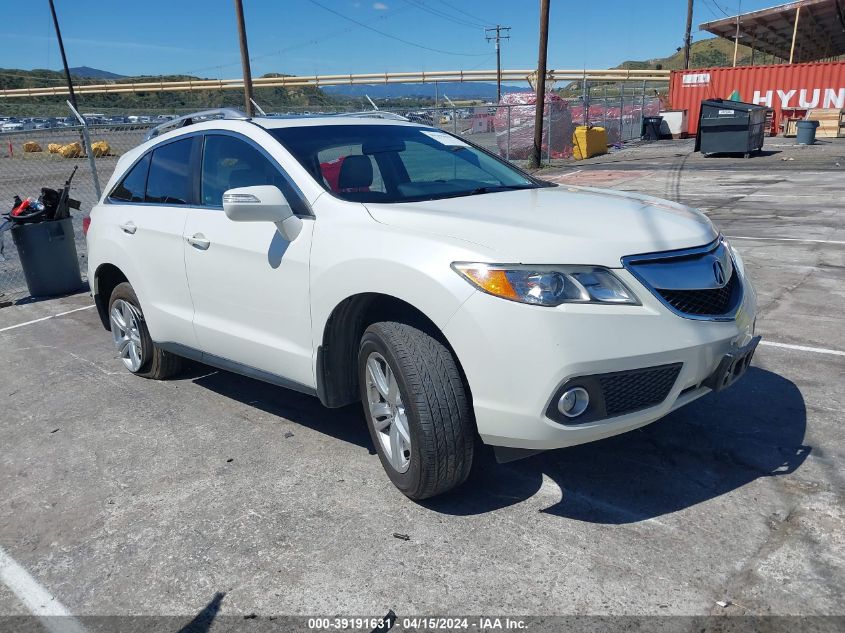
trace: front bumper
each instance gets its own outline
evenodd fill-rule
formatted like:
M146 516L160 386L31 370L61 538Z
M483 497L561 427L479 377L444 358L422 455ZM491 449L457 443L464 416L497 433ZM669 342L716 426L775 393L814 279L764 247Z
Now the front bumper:
M642 306L566 304L552 309L511 302L479 292L470 297L443 330L463 367L471 391L479 434L485 443L496 446L535 450L552 449L590 442L641 427L712 391L704 382L715 373L726 354L752 341L756 309L756 296L747 279L743 279L745 293L733 321L711 321L687 319L669 311L626 270L614 270L638 294ZM659 404L618 416L578 424L555 421L547 414L553 397L564 383L575 377L626 371L677 363L681 366L670 392Z

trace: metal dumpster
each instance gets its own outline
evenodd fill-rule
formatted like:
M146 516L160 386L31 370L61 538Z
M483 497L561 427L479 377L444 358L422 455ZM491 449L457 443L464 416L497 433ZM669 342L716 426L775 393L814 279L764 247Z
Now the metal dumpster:
M695 150L705 155L714 154L743 154L747 159L753 153L758 151L763 147L767 107L743 102L717 99L702 101Z

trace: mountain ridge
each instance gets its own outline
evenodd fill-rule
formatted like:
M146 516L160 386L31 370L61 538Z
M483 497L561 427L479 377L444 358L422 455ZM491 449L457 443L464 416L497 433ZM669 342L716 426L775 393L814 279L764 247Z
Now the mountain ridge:
M124 79L126 76L107 71L86 66L80 66L78 67L69 68L69 71L72 77L103 79Z

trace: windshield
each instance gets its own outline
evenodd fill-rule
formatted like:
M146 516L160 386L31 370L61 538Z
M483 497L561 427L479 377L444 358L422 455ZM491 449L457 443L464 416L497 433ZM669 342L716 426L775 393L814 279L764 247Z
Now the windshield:
M460 138L437 129L402 125L322 125L272 129L268 130L313 176L328 191L342 199L351 201L389 203L428 200L544 186L507 163L469 144Z

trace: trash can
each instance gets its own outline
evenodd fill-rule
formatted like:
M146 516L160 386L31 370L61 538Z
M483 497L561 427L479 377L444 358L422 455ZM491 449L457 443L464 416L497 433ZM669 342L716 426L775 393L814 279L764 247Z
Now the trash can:
M760 105L720 99L702 100L695 149L703 154L743 154L747 159L753 153L763 148L766 116L769 108Z
M641 129L641 139L649 141L655 141L661 139L661 128L663 117L659 116L648 116L643 117Z
M65 219L18 225L11 227L12 238L17 248L30 296L52 296L72 293L80 289L82 283L71 217Z
M816 129L819 125L819 121L815 120L798 120L797 125L796 144L810 145L815 143Z

